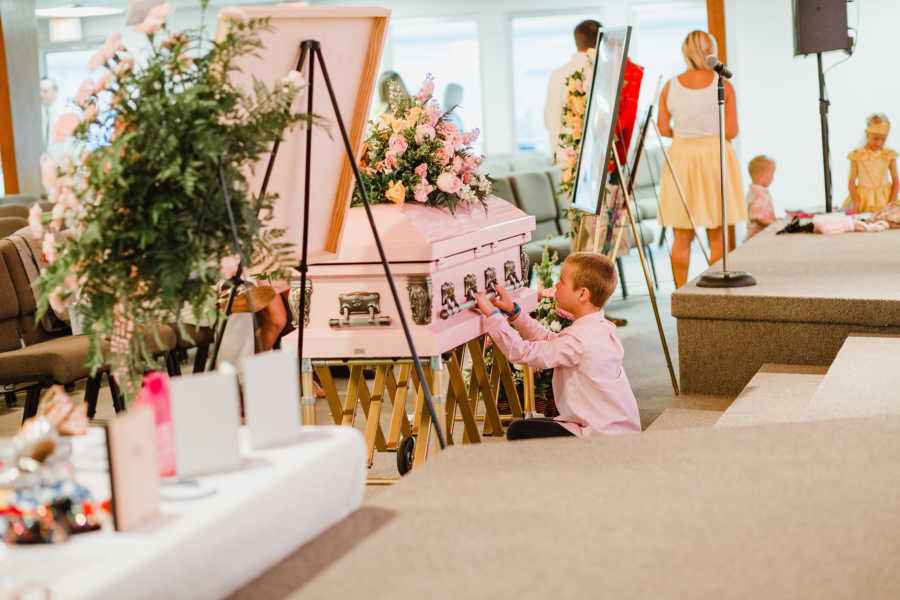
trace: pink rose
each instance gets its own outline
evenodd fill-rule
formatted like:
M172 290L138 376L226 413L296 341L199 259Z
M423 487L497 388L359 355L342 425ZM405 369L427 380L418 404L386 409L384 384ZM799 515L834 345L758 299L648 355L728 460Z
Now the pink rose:
M61 188L58 197L57 205L62 206L66 209L76 211L81 207L77 197L71 188Z
M65 212L65 207L62 203L58 203L53 206L51 214L51 224L54 228L58 230L62 229L62 225L63 219Z
M228 255L220 259L220 269L224 279L230 279L236 275L239 265L239 259L237 255Z
M462 183L467 185L471 182L473 178L471 173L469 172L464 172L461 176Z
M140 33L147 35L153 34L154 33L162 28L162 23L155 21L149 21L145 20L145 21L135 27L135 30Z
M150 19L165 21L169 17L175 12L175 9L166 3L161 4L156 6L149 11L145 20Z
M420 145L427 140L433 139L436 135L434 127L429 124L422 124L417 127L415 133L415 142Z
M122 75L128 71L132 70L135 64L133 58L126 56L120 60L116 68L117 75Z
M54 237L52 233L46 232L42 242L42 253L44 262L51 263L55 261L57 257L57 251Z
M396 133L391 135L389 139L388 145L392 153L397 156L402 156L408 147L408 144L404 136Z
M44 155L41 159L41 178L43 186L48 190L56 185L58 174L58 169L57 165L49 155Z
M450 161L452 156L452 152L447 152L446 147L442 147L434 152L434 155L442 166L446 166Z
M65 315L68 309L66 303L62 298L60 288L56 288L49 294L48 299L50 306L57 315Z
M450 172L442 172L437 179L437 188L447 193L456 193L459 189L461 185L461 182L457 176Z
M70 272L65 276L64 281L67 289L73 293L78 292L79 288L80 288L77 277L74 273Z
M451 166L454 172L458 173L462 170L463 166L463 159L457 155L453 157L451 162Z
M112 75L110 71L106 71L100 78L93 89L93 93L96 94L106 89L111 79ZM80 100L79 104L83 104L84 102Z
M35 239L42 237L44 232L42 220L42 210L38 202L31 205L29 211L28 222L31 234Z
M429 194L433 191L434 187L423 178L422 182L415 186L414 191L414 197L415 201L423 203L427 202Z
M422 163L416 167L414 171L418 176L424 179L427 175L427 163Z
M95 104L90 104L84 111L83 116L83 120L87 122L91 122L95 120L98 115L98 110Z
M193 67L194 63L193 59L189 57L186 53L180 53L176 59L177 62L181 64L184 68L189 69Z
M121 40L122 36L120 32L116 32L108 37L104 44L104 48L111 51L113 53L117 51L122 48L121 44Z
M446 121L441 124L440 128L441 132L444 136L449 137L459 132L458 128L453 122Z
M473 172L477 170L481 165L481 159L478 157L473 155L469 155L465 157L463 168L463 171L468 172Z
M457 148L456 143L455 145L452 139L450 140L446 140L443 145L443 152L447 155L448 159L452 159L456 152Z
M552 287L544 288L541 292L541 296L547 298L554 298L556 289L555 286L550 286Z
M93 92L95 85L92 79L85 79L80 86L75 98L76 103L80 106L83 106Z
M55 123L53 130L53 138L55 142L61 142L70 137L80 123L78 117L73 113L64 113Z
M388 152L385 156L384 162L385 168L385 172L389 172L398 166L398 163L396 157L392 152Z

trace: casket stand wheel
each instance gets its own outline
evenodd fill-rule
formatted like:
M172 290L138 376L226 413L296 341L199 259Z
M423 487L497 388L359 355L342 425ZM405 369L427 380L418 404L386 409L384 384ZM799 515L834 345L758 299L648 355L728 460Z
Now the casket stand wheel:
M413 435L408 437L403 438L398 447L396 453L396 460L398 472L401 476L406 474L413 468L414 455L416 440L417 436Z

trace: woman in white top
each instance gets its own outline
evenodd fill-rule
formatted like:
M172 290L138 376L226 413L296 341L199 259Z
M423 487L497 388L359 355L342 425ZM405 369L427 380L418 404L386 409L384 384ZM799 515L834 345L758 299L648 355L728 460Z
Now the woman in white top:
M660 96L658 122L660 134L674 139L668 152L685 194L687 203L696 225L707 229L712 263L722 258L721 225L720 156L716 75L706 64L706 57L717 53L716 41L705 31L692 31L685 39L681 49L689 69L667 82ZM676 287L681 287L687 280L693 231L671 173L664 167L661 181L659 222L674 229L674 239L671 258ZM744 199L740 165L730 143L726 141L727 199L727 213L731 245L734 239L734 224L748 219ZM725 138L730 141L738 135L738 122L734 87L725 81Z

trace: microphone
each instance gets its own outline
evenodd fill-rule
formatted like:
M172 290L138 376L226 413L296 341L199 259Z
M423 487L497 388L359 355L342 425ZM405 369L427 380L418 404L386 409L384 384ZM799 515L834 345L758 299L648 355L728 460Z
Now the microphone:
M721 76L729 80L734 74L722 63L719 60L715 55L709 55L706 59L707 65L715 71Z

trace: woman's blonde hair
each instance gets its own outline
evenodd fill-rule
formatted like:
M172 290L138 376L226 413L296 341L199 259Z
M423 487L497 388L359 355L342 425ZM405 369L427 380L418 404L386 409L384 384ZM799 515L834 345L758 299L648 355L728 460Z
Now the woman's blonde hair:
M694 69L707 70L713 70L707 65L706 58L710 55L717 55L717 45L713 36L706 32L701 30L694 30L687 35L682 45L682 52L688 66Z

